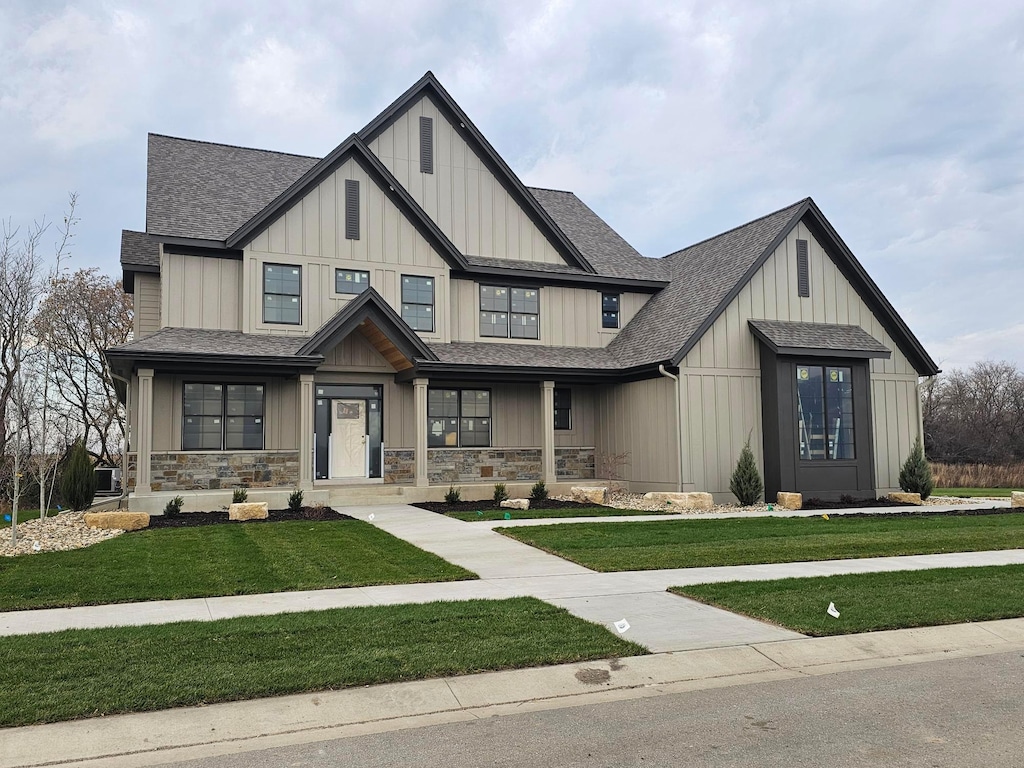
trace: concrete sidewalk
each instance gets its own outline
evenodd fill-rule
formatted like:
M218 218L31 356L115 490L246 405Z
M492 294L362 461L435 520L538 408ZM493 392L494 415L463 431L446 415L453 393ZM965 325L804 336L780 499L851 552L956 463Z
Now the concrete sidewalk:
M24 768L47 765L130 767L161 764L400 729L535 711L871 668L1024 650L1024 618L823 638L811 638L678 653L670 653L410 682L82 720L1 730L0 768Z

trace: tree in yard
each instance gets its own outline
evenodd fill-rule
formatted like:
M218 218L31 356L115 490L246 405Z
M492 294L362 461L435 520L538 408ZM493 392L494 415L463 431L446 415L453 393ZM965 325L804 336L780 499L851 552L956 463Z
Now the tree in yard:
M911 493L919 493L922 499L927 499L933 489L933 480L930 466L925 458L923 446L919 436L910 454L902 466L899 476L899 485L904 492Z
M82 440L78 440L73 446L60 483L61 494L65 502L72 510L79 511L86 509L93 501L97 487L97 482L93 462Z
M748 437L746 444L742 450L736 467L731 477L730 484L730 489L742 506L750 506L761 500L764 487Z

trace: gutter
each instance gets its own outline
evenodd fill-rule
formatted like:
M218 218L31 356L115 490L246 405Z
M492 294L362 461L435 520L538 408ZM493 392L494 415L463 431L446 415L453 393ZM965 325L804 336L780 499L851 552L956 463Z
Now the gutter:
M658 370L661 375L674 381L675 385L675 415L677 444L678 466L678 476L677 491L682 493L683 487L683 470L684 462L683 457L682 434L681 412L680 401L680 388L681 384L679 375L674 375L668 372L663 363L658 365Z

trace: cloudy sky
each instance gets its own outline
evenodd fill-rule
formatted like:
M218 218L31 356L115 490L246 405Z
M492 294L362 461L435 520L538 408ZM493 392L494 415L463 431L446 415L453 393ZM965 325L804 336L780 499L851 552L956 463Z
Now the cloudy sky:
M361 127L427 70L432 70L527 184L573 190L646 256L659 256L811 195L941 366L947 369L987 358L1024 362L1024 4L1017 2L686 2L368 0L356 2L60 2L5 0L0 13L0 218L26 224L43 216L59 220L69 191L80 196L74 263L118 274L119 230L144 227L146 132L321 156Z

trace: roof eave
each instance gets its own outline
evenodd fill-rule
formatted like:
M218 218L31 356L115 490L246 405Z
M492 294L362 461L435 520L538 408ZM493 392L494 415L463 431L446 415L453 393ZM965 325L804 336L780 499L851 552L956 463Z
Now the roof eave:
M470 265L467 269L453 271L451 277L458 279L494 278L509 279L521 279L548 285L590 285L629 288L642 293L647 292L654 293L668 286L670 281L633 278L624 278L595 274L576 274L560 272L487 266Z

